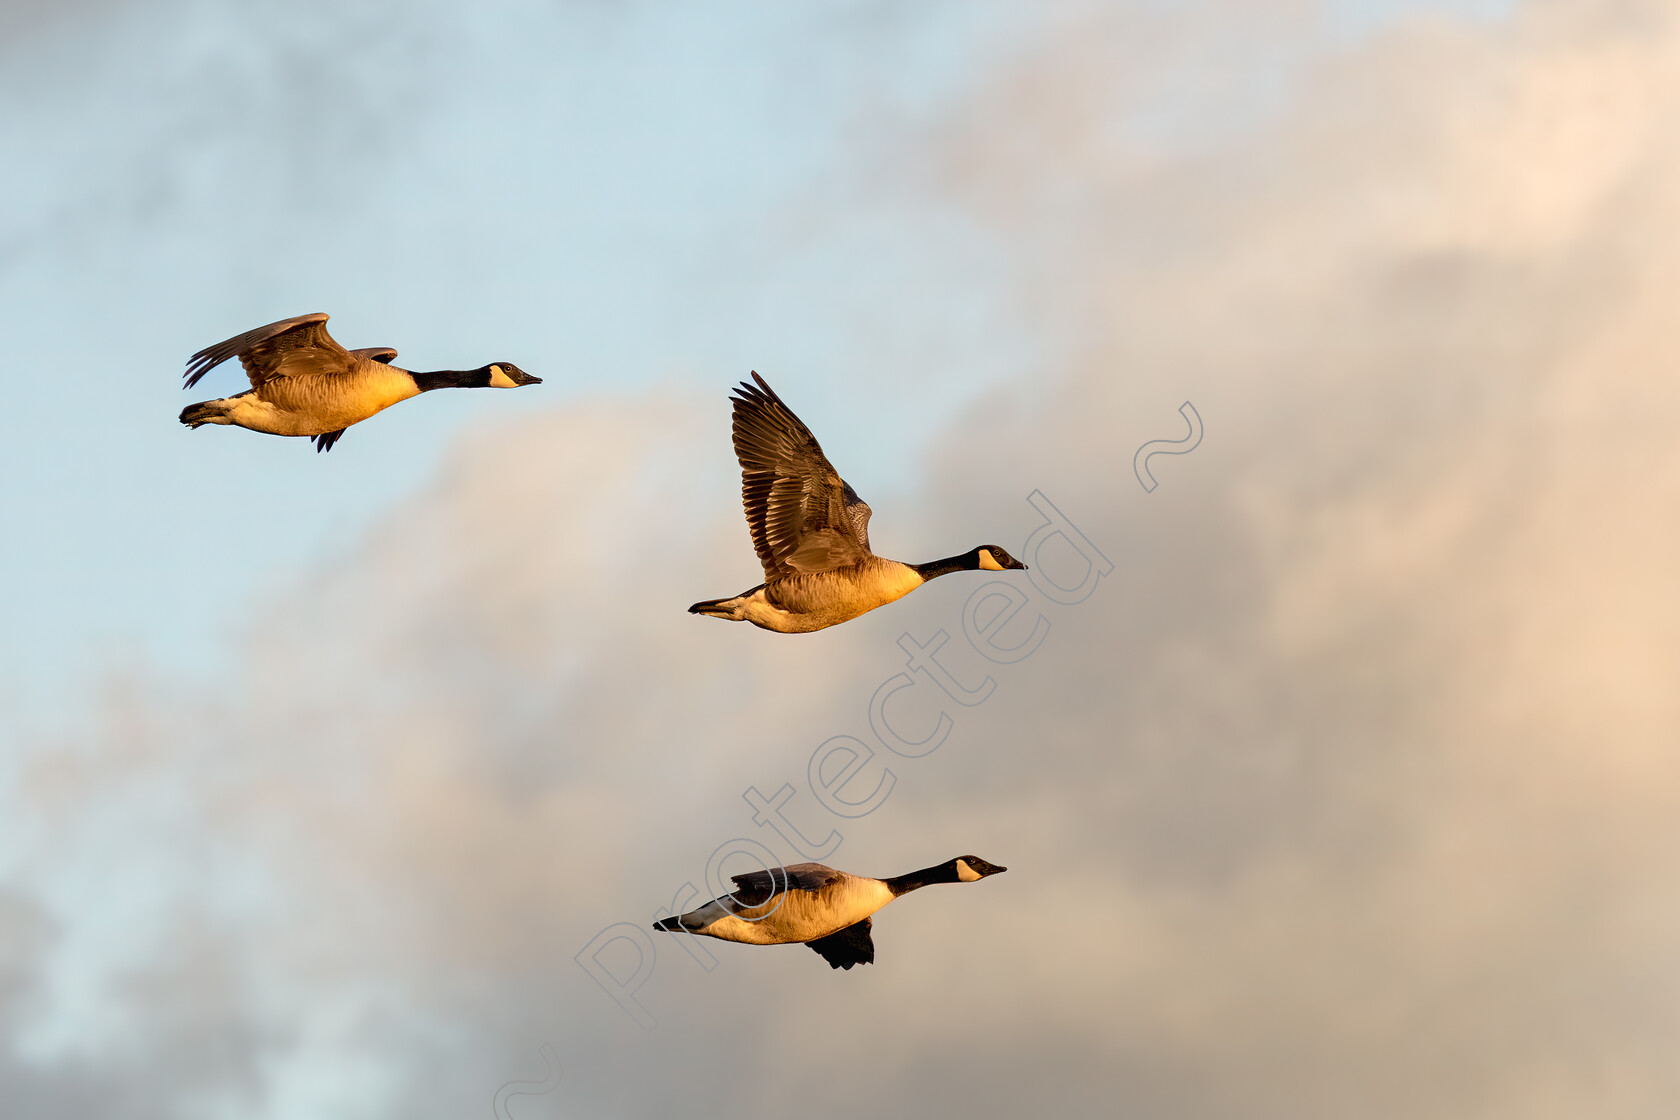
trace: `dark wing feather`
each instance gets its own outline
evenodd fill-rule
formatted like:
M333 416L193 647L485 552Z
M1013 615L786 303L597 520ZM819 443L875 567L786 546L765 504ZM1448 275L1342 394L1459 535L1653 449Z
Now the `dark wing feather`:
M398 356L398 350L388 347L368 347L348 351L352 355L372 361L388 364Z
M874 948L872 940L872 918L866 917L861 921L826 937L806 942L810 948L820 954L833 968L850 970L855 964L872 964L874 960Z
M253 388L258 390L268 381L277 377L310 374L334 374L347 372L353 365L350 354L331 337L324 325L330 316L324 313L314 313L280 321L249 331L197 352L189 361L184 375L186 387L191 388L211 369L232 357L239 357Z
M743 505L756 551L769 581L794 574L828 571L858 563L870 555L867 528L870 510L827 460L814 436L757 373L752 373L758 387L743 382L733 397L733 444L742 469Z
M315 444L317 453L330 451L347 429L340 429L335 431L325 433L312 437Z
M748 907L762 905L785 890L820 891L826 884L841 879L841 873L823 865L814 863L802 863L779 868L751 872L731 877L737 888L732 896L742 905Z

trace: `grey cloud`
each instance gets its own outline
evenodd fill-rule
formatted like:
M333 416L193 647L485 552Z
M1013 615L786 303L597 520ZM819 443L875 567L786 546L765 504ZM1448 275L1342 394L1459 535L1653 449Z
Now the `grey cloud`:
M50 4L37 3L32 0L8 0L0 5L0 56L14 55L36 42L42 34L64 29L86 28L90 21L107 17L113 9L123 8L128 0L71 0Z

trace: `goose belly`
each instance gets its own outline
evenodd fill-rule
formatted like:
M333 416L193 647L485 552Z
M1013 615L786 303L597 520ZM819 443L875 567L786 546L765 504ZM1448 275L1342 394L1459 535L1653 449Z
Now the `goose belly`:
M923 584L923 577L909 566L892 561L874 559L867 563L833 571L785 577L766 590L777 607L810 623L809 629L817 629L847 621L871 610L895 601Z
M886 885L878 880L849 877L818 892L788 891L759 907L740 908L734 913L721 915L698 932L721 939L751 944L777 944L800 943L824 937L862 921L892 901L893 897Z
M230 399L230 416L236 424L273 434L310 436L347 428L419 392L408 374L392 370L366 376L303 376L276 378L257 390Z

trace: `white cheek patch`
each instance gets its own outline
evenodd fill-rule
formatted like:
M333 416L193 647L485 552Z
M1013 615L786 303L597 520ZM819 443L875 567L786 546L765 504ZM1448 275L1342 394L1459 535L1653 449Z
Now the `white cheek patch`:
M976 872L963 860L959 859L957 862L957 869L959 881L964 882L972 882L981 879L983 876ZM988 555L983 552L983 556Z
M979 553L980 568L983 570L994 571L1001 571L1006 570L993 557L989 550L982 548Z
M506 374L501 366L497 364L490 367L491 373L489 387L502 388L509 388L518 387L516 383Z

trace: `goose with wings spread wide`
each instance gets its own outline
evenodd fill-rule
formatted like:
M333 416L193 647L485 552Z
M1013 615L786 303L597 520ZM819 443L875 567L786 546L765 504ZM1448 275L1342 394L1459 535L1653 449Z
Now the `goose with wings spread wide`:
M736 596L694 603L689 612L734 621L748 621L762 628L785 633L808 632L830 627L900 598L932 578L962 570L999 571L1026 567L997 545L983 545L959 555L923 564L907 564L877 556L871 552L867 531L871 510L826 459L815 437L755 371L756 386L743 382L733 397L733 443L742 471L742 500L753 543L764 570L765 582Z

